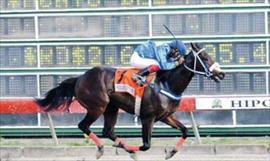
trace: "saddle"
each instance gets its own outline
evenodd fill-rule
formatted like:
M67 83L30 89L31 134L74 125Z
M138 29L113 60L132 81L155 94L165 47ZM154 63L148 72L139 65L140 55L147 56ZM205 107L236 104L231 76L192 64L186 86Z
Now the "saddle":
M115 77L114 82L115 92L124 92L129 94L135 97L135 104L134 111L135 115L139 116L140 115L141 101L142 95L143 97L144 90L148 85L148 83L144 84L143 86L139 86L136 82L133 81L132 76L140 70L141 69L135 68L130 68L128 69L117 69L115 73ZM151 74L147 76L146 81L147 82L153 82L155 78L155 74Z
M137 73L140 69L136 68L131 68L127 69L117 69L115 73L114 85L115 87L115 92L125 92L135 97L142 97L143 95L144 89L149 85L147 84L142 85L144 86L140 86L135 82L133 81L132 76ZM151 74L147 76L146 81L147 82L153 82L155 77L155 74Z

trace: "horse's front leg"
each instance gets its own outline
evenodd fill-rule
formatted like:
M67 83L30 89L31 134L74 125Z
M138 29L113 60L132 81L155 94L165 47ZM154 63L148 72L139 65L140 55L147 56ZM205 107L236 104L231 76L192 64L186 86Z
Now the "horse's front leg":
M166 154L166 158L164 159L168 159L175 155L174 154L178 152L184 143L187 137L188 130L187 129L184 125L175 118L175 116L171 115L161 120L163 122L172 127L176 129L181 130L182 134L182 135L181 139L180 137L176 144L174 148L170 151L168 151L165 149Z
M114 132L114 128L117 121L118 112L118 108L114 106L111 104L110 103L107 107L106 111L104 113L104 127L102 133L104 137L108 137L110 140L114 141L114 145L113 146L118 148L122 148L131 153L134 153L139 150L139 147L126 144L123 140L116 136Z
M138 146L130 145L124 142L122 139L116 138L115 142L117 142L118 147L125 149L128 152L132 154L135 154L135 152L140 151L144 151L148 150L151 146L151 137L154 121L156 119L150 117L149 118L143 119L141 120L142 124L142 138L143 144L142 146Z
M114 132L114 128L117 121L118 112L118 108L109 104L107 107L106 111L103 113L104 117L104 127L102 133L104 137L108 137L111 140L115 142L118 142L118 139Z
M151 138L154 122L155 119L150 117L149 118L143 119L141 119L142 125L142 136L143 144L140 148L141 151L145 151L149 149L150 149L151 145Z
M131 154L131 158L132 158L136 161L137 159L136 153L134 152L141 151L145 151L149 149L150 149L151 145L151 138L154 121L154 118L150 118L152 117L145 119L141 119L142 127L142 137L143 145L141 146L134 146L123 143L122 144L123 148L128 152Z

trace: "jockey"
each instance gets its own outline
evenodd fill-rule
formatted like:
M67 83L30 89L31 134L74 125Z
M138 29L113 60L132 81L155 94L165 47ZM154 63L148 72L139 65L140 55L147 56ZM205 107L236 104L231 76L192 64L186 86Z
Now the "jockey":
M173 41L159 45L156 45L156 43L152 41L147 41L147 42L136 47L131 57L130 61L132 66L142 69L140 71L132 76L132 78L138 85L142 86L144 83L146 78L144 77L151 73L156 72L160 70L168 70L172 69L176 67L184 62L184 58L183 57L186 53L186 47L182 41L178 40L173 40Z

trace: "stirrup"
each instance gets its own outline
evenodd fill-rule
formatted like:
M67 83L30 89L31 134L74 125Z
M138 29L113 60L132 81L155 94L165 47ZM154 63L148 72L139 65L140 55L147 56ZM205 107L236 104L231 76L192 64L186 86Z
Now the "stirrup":
M143 86L145 84L146 78L138 74L133 74L132 79L132 80L138 84L139 86Z

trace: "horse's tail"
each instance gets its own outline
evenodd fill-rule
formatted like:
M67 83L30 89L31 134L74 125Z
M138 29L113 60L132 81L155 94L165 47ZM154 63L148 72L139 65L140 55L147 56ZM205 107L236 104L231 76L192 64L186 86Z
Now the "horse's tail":
M39 99L35 99L35 101L43 110L48 112L49 111L57 109L61 107L61 108L65 109L65 110L69 108L69 106L72 102L73 97L75 96L75 92L74 88L78 78L69 78L60 83L58 86L52 89L46 93L45 98Z

